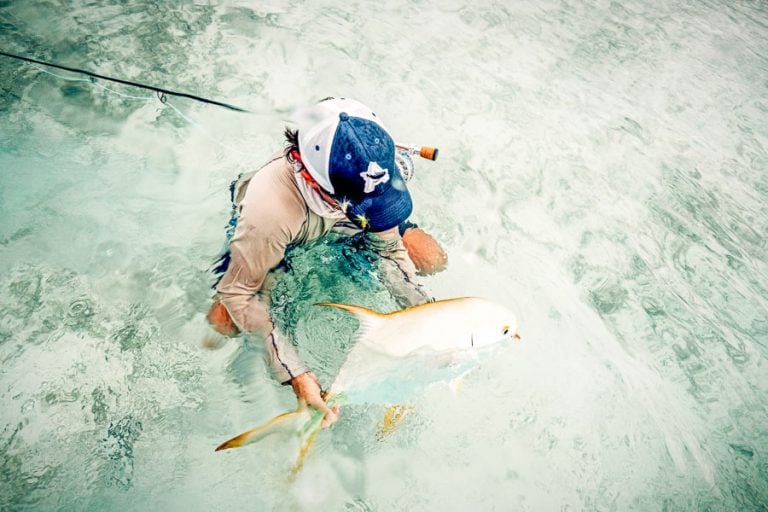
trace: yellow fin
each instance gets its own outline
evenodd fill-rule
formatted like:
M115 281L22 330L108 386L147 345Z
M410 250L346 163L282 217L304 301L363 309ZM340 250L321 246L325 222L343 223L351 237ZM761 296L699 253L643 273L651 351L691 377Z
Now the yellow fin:
M388 406L385 410L385 413L382 421L377 423L377 430L376 437L378 441L382 441L393 432L395 431L402 422L407 414L415 411L415 407L411 404L402 405L402 404Z
M304 442L301 447L296 461L291 471L290 480L294 480L302 468L307 457L311 449L314 445L314 442L321 429L318 429L312 432L309 436Z
M462 387L464 383L465 377L465 375L460 375L462 376L457 377L450 382L449 386L454 395L458 394Z
M451 380L448 384L449 388L455 396L459 393L463 386L467 376L475 370L474 368L470 368L458 376Z
M258 441L272 434L283 432L293 433L298 434L303 423L298 422L302 416L307 417L308 413L306 407L301 407L295 411L284 413L277 416L262 425L241 434L219 445L214 451L219 451L231 448L236 448L248 445Z

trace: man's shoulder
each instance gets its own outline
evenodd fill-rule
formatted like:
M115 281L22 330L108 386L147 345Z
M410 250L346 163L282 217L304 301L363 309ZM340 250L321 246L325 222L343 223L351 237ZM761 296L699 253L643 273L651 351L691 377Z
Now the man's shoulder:
M250 179L239 206L241 213L247 217L249 221L255 225L268 223L289 226L300 225L304 220L306 208L294 180L292 164L283 156L278 156L263 167Z
M254 174L250 178L247 184L243 200L245 201L251 199L249 196L258 196L260 201L267 200L276 196L289 195L295 195L296 188L293 175L293 166L284 155L277 155L263 166Z
M282 153L275 153L273 156L257 169L247 172L241 173L236 182L233 199L235 204L239 204L243 201L251 183L262 183L256 187L270 186L269 182L275 180L282 173L286 172L291 164Z
M283 178L292 174L293 167L291 163L283 154L275 154L251 176L250 182L264 183L275 182L278 184L287 181Z

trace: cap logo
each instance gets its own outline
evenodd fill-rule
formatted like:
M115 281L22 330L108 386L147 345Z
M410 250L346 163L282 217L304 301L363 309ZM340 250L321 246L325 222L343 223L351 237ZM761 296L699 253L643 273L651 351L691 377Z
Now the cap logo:
M381 167L375 162L370 162L366 171L359 174L365 181L364 193L372 193L377 185L388 182L390 177L388 170Z

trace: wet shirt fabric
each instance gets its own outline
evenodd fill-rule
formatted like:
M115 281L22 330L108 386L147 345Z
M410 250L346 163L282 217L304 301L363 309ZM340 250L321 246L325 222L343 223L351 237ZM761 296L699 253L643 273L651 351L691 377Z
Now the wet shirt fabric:
M242 177L236 185L234 199L238 223L229 245L230 260L227 268L216 287L219 298L241 331L263 337L269 362L278 380L282 383L310 370L301 359L290 340L275 328L269 310L269 293L276 274L275 270L281 263L289 246L309 243L333 231L352 235L361 232L338 209L318 209L320 196L307 187L301 187L297 179L297 167L281 154L275 156L263 167L256 172ZM431 299L415 279L415 268L407 253L396 229L380 234L368 233L371 248L378 254L377 263L379 273L400 306L405 307L427 302Z

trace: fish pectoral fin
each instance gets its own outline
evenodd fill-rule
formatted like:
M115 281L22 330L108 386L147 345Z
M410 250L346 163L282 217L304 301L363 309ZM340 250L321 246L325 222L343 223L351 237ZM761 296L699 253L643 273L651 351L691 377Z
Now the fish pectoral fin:
M214 451L220 451L225 449L242 447L260 440L270 435L278 433L300 434L302 427L310 417L306 407L300 407L299 409L278 415L265 423L255 428L245 432L219 445Z
M449 386L453 394L456 395L458 394L462 387L465 379L464 375L462 375L452 380L449 384Z
M461 388L462 388L467 376L475 371L475 368L470 368L450 381L448 385L453 394L456 395L460 392Z
M389 406L385 410L383 420L377 423L376 440L382 441L399 427L406 415L415 411L415 407L411 404L398 404Z

